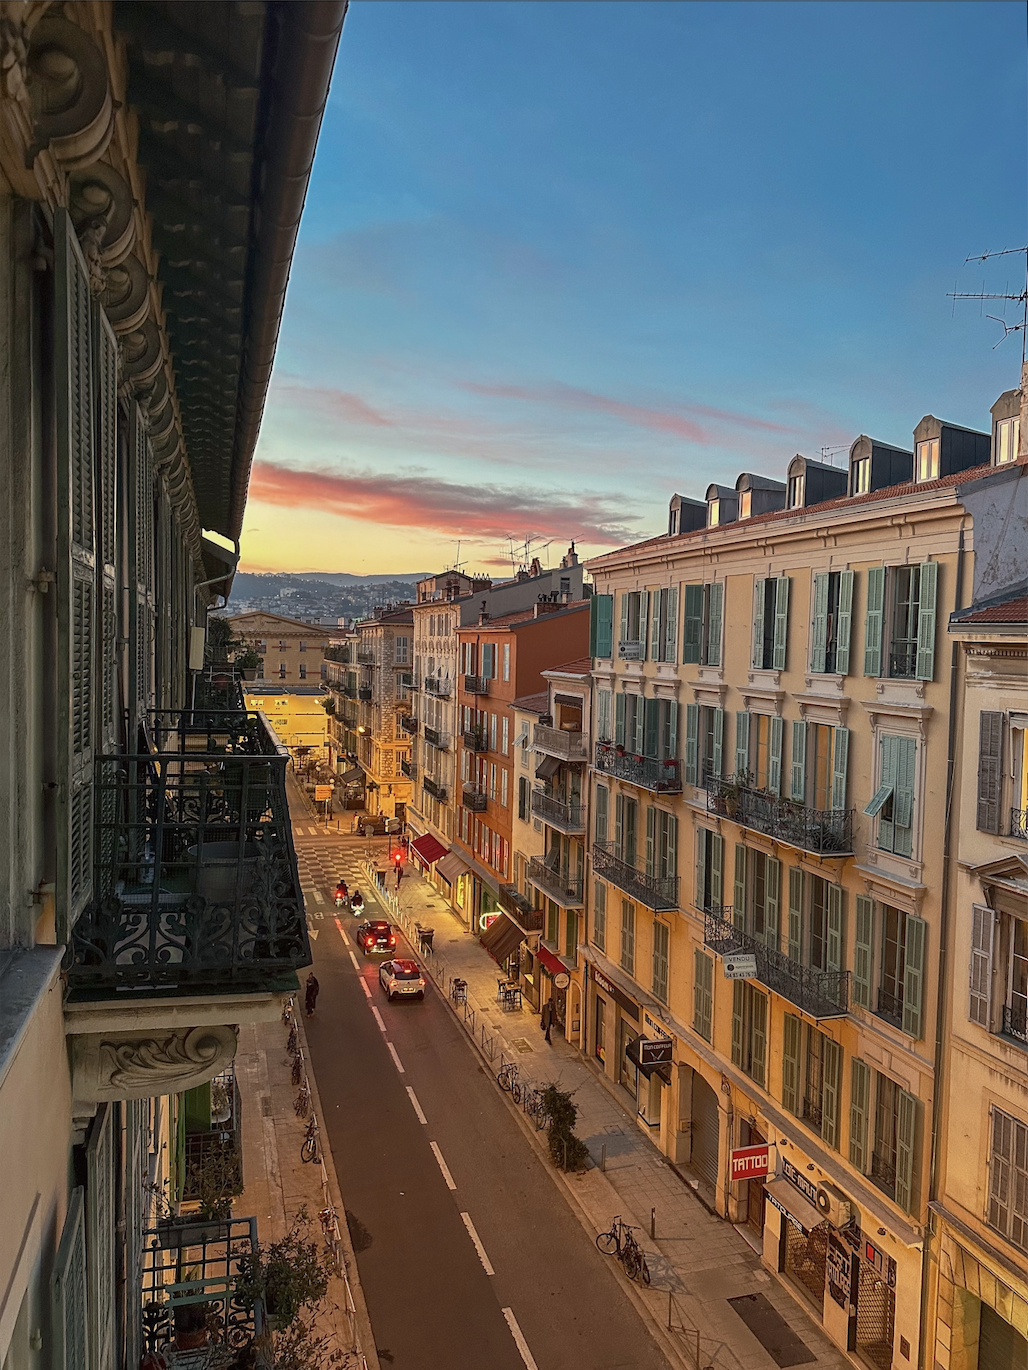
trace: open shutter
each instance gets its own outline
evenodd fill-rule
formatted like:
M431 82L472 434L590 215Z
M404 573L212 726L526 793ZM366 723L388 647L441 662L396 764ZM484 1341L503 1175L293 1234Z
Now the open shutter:
M764 629L765 579L757 577L754 581L753 602L753 629L751 659L751 666L756 669L761 669L764 665Z
M769 735L768 762L768 788L774 795L779 795L781 791L782 759L784 720L780 717L774 716L770 718Z
M635 696L633 702L634 706L633 713L633 720L634 724L631 750L637 756L642 756L645 746L646 702L642 696Z
M92 1370L89 1351L87 1300L84 1188L78 1187L71 1192L63 1230L51 1277L51 1330L53 1346L51 1364L54 1370Z
M763 1088L765 1084L767 1047L767 1018L768 996L751 988L750 1001L752 1017L751 1022L751 1063L750 1074L752 1079Z
M745 982L737 980L733 982L731 1056L733 1064L741 1066L743 1057L743 1021L744 987Z
M881 677L884 601L886 572L884 567L878 566L868 569L867 598L864 642L865 648L864 677Z
M901 1089L898 1094L897 1154L895 1200L898 1206L908 1213L912 1211L915 1199L915 1165L918 1115L920 1106L916 1096Z
M677 701L666 701L666 716L667 736L664 759L678 759L678 720L679 706Z
M125 1211L125 1291L124 1297L125 1343L130 1348L139 1346L141 1321L145 1202L146 1196L143 1186L146 1179L146 1127L148 1100L129 1100L123 1105L125 1117L124 1207Z
M991 993L994 914L992 909L982 905L973 905L972 939L970 963L970 991L969 1018L989 1030L991 1024Z
M774 634L772 668L778 670L785 670L787 651L788 617L789 590L790 582L788 577L779 577L776 582Z
M767 857L765 868L765 943L777 952L779 946L781 863L777 858Z
M597 785L595 793L595 803L594 836L597 843L606 842L608 838L609 816L609 788L605 785ZM527 780L523 776L519 780L519 785L525 785L525 810L527 814L528 799L527 794Z
M662 654L664 621L663 616L667 612L666 591L662 589L656 589L652 595L652 610L650 630L650 640L649 655L651 660L656 661L662 660Z
M736 928L745 932L746 924L747 849L743 843L736 843L735 849L733 923Z
M896 737L894 741L894 787L893 820L896 828L907 830L911 829L913 805L915 776L916 740L911 737ZM910 831L904 831L905 840L897 840L894 850L904 849L905 854L909 854L912 846Z
M619 642L623 643L628 641L629 607L632 592L622 592L621 599L620 633Z
M645 865L646 876L652 877L655 875L656 857L656 831L657 811L651 804L646 807L646 832Z
M867 1173L867 1136L870 1088L870 1069L866 1062L854 1056L851 1060L850 1116L849 1133L849 1161L859 1173Z
M879 815L879 845L888 851L894 847L893 822L881 816L881 811L890 794L894 796L892 811L895 816L896 752L900 739L890 734L882 734L880 741L880 787L865 810L865 814L872 816Z
M785 1014L783 1022L782 1085L782 1102L787 1111L795 1115L799 1114L800 1103L799 1070L801 1043L801 1018L792 1014Z
M841 1091L842 1063L842 1045L825 1036L824 1044L821 1138L833 1150L839 1149L839 1111Z
M659 740L659 701L654 698L648 698L643 701L644 707L644 726L643 755L650 759L658 760Z
M807 728L804 720L794 720L791 725L790 799L804 804L806 793L806 750Z
M710 891L711 905L716 908L720 907L723 903L724 838L719 834L714 832L711 836Z
M589 656L595 659L598 655L597 649L598 633L599 596L594 594L590 600Z
M699 664L701 660L701 652L703 619L704 586L695 584L684 585L683 660L685 664Z
M833 731L832 809L841 810L847 808L847 784L848 752L850 735L849 728L837 727Z
M725 714L722 708L714 708L712 716L712 742L711 771L714 776L721 777L723 773L723 752L724 722Z
M152 706L152 662L155 612L153 520L153 455L144 421L138 407L133 404L130 448L129 557L130 605L130 695L133 713L133 726Z
M698 746L699 706L695 704L687 704L686 710L685 779L685 783L695 785L699 783L698 762Z
M920 565L917 654L915 676L921 680L932 680L934 676L938 568L938 562L925 562Z
M811 658L810 669L812 673L825 673L826 664L828 629L829 573L823 572L814 575L813 615L811 645Z
M659 873L662 878L677 878L677 856L678 820L674 815L664 814L662 818L664 841L664 850L662 854L662 864L663 868Z
M111 754L117 749L119 712L117 686L118 640L117 529L117 414L118 350L113 332L102 309L94 308L94 373L96 408L96 463L94 475L97 511L97 607L99 618L95 635L97 652L95 671L99 686L99 744L103 754Z
M920 1039L923 1035L923 1002L927 923L922 919L908 914L906 921L903 1006L902 1021L903 1031L913 1038Z
M678 607L678 587L670 587L663 592L665 603L663 653L660 659L666 662L673 663L677 661L677 629Z
M645 658L647 651L647 634L649 618L650 592L645 590L640 592L639 629L639 635L638 639L642 649L640 655Z
M856 899L854 957L854 967L851 979L851 992L853 1003L866 1008L871 1007L871 982L873 959L873 899L860 895Z
M615 794L615 852L619 859L624 859L624 819L625 797L620 791Z
M626 698L624 694L619 693L615 695L615 735L614 739L617 744L625 745L626 735L625 717L626 713Z
M613 658L613 623L614 601L613 595L601 595L596 597L597 607L596 632L596 656L605 659Z
M788 918L788 957L798 963L802 960L802 914L804 883L804 873L801 868L789 867L789 895Z
M706 879L706 844L710 835L709 830L702 828L697 828L695 834L695 897L696 907L701 910L709 909L709 892Z
M708 602L708 614L706 636L705 664L713 666L721 666L721 650L723 610L724 582L716 581L707 586Z
M712 1033L713 959L696 947L694 954L694 1028L704 1040L710 1042Z
M827 891L827 926L826 949L826 968L833 973L842 969L843 945L844 888L838 884L829 884Z
M976 827L981 831L998 835L1001 826L1000 813L1002 778L1002 748L1004 716L1002 712L981 711L980 716Z
M87 1150L86 1247L89 1296L89 1325L91 1349L90 1370L115 1370L117 1355L115 1323L116 1296L115 1281L115 1199L113 1105L105 1103L100 1105L92 1124Z
M743 784L749 771L749 750L750 716L748 712L741 711L736 713L736 744L735 779Z
M840 574L836 629L836 673L843 676L848 675L850 666L850 646L852 623L852 609L854 582L854 571L845 569Z

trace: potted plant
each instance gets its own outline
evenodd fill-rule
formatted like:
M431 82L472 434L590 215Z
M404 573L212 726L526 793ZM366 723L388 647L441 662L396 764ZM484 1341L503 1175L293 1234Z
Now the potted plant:
M567 1171L575 1171L583 1169L589 1157L588 1147L574 1132L578 1111L570 1092L563 1091L554 1083L550 1083L542 1090L542 1103L543 1115L547 1121L547 1134L551 1158L556 1166Z
M307 1209L305 1205L299 1210L291 1228L281 1240L262 1248L258 1243L254 1251L241 1258L235 1296L245 1305L251 1307L260 1300L273 1327L280 1332L289 1328L304 1309L316 1306L325 1295L332 1270L331 1257L320 1243L310 1239L311 1224Z
M207 645L212 664L219 665L228 665L232 649L240 645L239 639L234 636L229 620L218 615L210 615L207 625Z
M244 680L255 680L263 669L263 659L252 647L248 647L245 651L238 655L234 661L235 666L239 669Z
M173 1309L173 1322L176 1349L182 1351L195 1349L206 1345L209 1339L208 1316L210 1309L209 1303L205 1301L197 1303L184 1303L176 1304ZM200 1272L198 1267L192 1265L183 1272L182 1283L199 1280Z

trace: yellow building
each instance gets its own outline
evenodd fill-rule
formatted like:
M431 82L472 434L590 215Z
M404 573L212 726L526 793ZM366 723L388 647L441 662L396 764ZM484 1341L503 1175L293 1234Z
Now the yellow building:
M317 683L321 678L321 665L324 651L329 645L328 632L317 624L294 619L264 611L254 611L227 618L234 635L260 655L264 662L264 678L287 684Z
M247 709L264 713L281 743L295 755L297 748L309 748L310 759L329 759L328 715L321 701L328 697L319 684L282 686L277 681L259 680L245 683L244 694Z

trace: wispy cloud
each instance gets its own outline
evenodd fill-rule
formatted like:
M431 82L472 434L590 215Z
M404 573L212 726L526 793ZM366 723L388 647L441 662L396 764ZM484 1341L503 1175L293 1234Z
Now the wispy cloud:
M467 483L463 484L436 479L416 471L397 474L347 473L296 469L260 461L254 465L249 491L251 500L286 507L325 510L370 523L435 530L453 537L503 538L507 535L568 538L594 545L613 546L638 538L623 498Z
M312 387L287 381L274 383L274 392L286 405L299 405L312 408L350 423L369 425L377 427L393 427L395 421L382 415L358 395L328 387Z

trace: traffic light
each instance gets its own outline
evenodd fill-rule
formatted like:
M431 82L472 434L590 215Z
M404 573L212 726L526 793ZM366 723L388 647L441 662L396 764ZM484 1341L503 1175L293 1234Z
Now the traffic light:
M402 866L404 858L402 849L395 849L392 854L392 859L396 867Z

